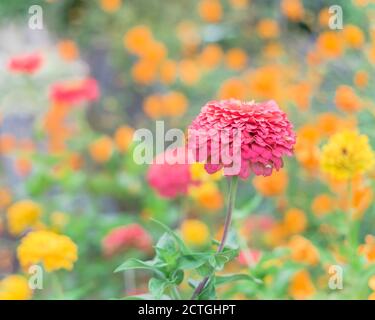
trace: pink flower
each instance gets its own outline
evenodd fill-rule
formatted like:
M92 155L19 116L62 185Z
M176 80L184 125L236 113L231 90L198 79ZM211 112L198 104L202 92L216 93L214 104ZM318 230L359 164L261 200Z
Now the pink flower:
M30 54L15 56L10 59L8 63L8 68L11 72L18 73L30 74L30 75L34 73L41 67L42 63L42 56L38 53L32 53L34 54Z
M155 157L154 161L150 166L146 178L150 186L161 196L167 198L173 198L179 195L183 195L187 194L189 186L192 182L189 165L187 160L187 156L185 148L176 148L178 149L169 150ZM175 159L175 161L167 161L171 160Z
M98 99L100 94L99 88L97 82L94 78L88 78L81 80L67 81L56 83L51 87L50 92L50 98L53 102L65 104L69 105L73 105L81 103L87 101L93 101Z
M204 106L199 114L189 127L189 148L193 151L196 161L204 161L206 170L210 174L224 168L224 175L229 176L238 175L245 180L252 172L256 175L268 176L272 174L273 169L279 170L283 165L282 157L286 155L291 156L295 142L295 135L285 113L281 111L275 101L269 101L260 103L250 102L243 102L233 99L228 100L216 101L209 102Z
M237 258L237 261L242 265L256 265L259 261L261 257L262 253L260 252L262 251L256 250L251 249L241 250Z
M103 251L105 255L109 256L126 250L132 249L136 249L144 252L148 252L151 250L152 242L151 236L140 225L136 224L132 224L123 226L112 229L105 237L102 242Z

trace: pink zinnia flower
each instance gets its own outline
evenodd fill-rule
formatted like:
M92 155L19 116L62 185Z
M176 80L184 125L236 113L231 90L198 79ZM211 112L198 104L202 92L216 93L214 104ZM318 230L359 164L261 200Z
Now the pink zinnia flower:
M67 81L56 83L51 87L50 92L50 97L53 102L65 104L69 105L73 105L81 103L87 101L93 101L98 99L100 94L99 88L97 82L94 78L88 78L81 80Z
M295 142L295 135L285 113L281 111L275 101L269 101L260 103L250 102L243 102L233 99L228 100L208 102L202 109L200 113L189 127L189 148L193 151L196 161L204 161L206 170L210 174L224 168L224 175L229 176L237 175L246 180L252 171L255 175L268 176L272 174L273 169L279 170L283 165L282 157L286 155L291 156Z
M183 195L187 194L189 185L192 184L190 169L187 159L186 148L176 148L178 149L169 150L156 156L153 162L150 166L146 178L150 186L161 196L167 198L173 198L179 195ZM176 161L168 161L174 159Z
M105 255L109 256L126 250L132 249L136 249L147 253L151 250L152 245L152 241L151 237L147 231L137 224L132 224L123 226L112 229L105 237L102 242L103 251Z
M38 53L32 53L34 54L30 54L15 56L10 59L8 63L8 68L11 72L18 73L30 74L30 75L34 73L41 67L42 63L42 56Z

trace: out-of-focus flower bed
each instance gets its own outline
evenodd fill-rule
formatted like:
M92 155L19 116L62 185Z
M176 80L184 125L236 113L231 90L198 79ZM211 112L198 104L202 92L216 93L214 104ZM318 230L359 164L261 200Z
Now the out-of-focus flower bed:
M216 278L200 298L239 299L375 299L375 215L373 201L375 170L375 0L304 1L300 0L101 0L85 1L73 0L17 1L0 3L0 299L105 299L137 296L147 298L190 298L199 281L214 270ZM137 143L132 140L135 130L147 128L156 135L158 121L163 121L166 131L175 127L185 132L207 101L232 98L244 101L274 101L287 114L297 136L292 157L284 158L284 167L278 171L252 167L249 180L240 180L227 247L222 253L212 254L222 235L229 183L221 170L209 175L202 163L137 165L133 157ZM43 10L43 30L33 30L28 27L29 8L39 4ZM328 27L335 13L328 10L333 5L342 8L343 30ZM266 126L259 125L261 132L268 132ZM258 152L259 157L267 158L263 150ZM37 278L41 269L43 280Z

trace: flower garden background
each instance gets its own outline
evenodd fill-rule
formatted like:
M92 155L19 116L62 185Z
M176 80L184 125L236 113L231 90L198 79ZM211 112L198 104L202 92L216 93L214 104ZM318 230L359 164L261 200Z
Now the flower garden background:
M261 0L92 0L70 0L22 1L0 2L0 299L375 299L375 213L374 209L375 147L375 1L369 0ZM244 128L247 140L241 144L241 173L229 174L225 165L208 163L215 150L211 147L209 157L191 164L135 164L133 156L138 144L132 140L136 129L146 128L155 133L155 121L162 121L166 129L177 128L187 133L189 128L199 129L200 134L208 134L210 128ZM38 11L28 11L33 4L42 9L43 29L30 27L30 19ZM329 27L338 7L342 9L342 29Z

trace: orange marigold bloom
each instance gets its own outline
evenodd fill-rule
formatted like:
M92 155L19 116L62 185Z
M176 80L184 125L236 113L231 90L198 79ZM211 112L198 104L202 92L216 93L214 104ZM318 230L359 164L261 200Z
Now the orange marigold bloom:
M358 49L362 47L365 41L365 39L363 31L358 27L354 25L346 25L343 30L343 34L345 42L348 46L353 48Z
M253 180L253 184L255 188L258 192L264 196L270 197L280 195L284 193L287 187L288 183L288 177L287 172L284 168L284 170L275 171L272 175L266 177L260 176L256 176Z
M187 85L193 85L197 83L200 79L200 72L199 68L197 64L194 60L187 59L183 60L179 63L179 75L182 82Z
M10 134L4 134L0 135L0 154L5 154L11 152L14 148L16 144L16 140L14 136Z
M262 38L268 39L275 38L279 36L279 28L278 24L275 20L271 19L262 19L257 25L257 31L258 35Z
M133 79L138 83L145 85L151 84L151 83L155 81L157 74L157 65L153 62L148 60L142 59L141 59L134 65L133 66L131 70Z
M99 163L103 163L107 161L111 158L113 151L113 143L111 138L107 136L103 136L90 144L89 149L90 154L93 160Z
M248 90L246 85L242 80L235 78L231 78L224 81L219 90L218 97L222 100L233 98L241 100L246 100Z
M353 81L355 85L359 88L365 88L368 84L369 80L369 76L367 72L363 70L361 70L355 73Z
M119 151L122 152L126 152L133 141L134 129L128 126L122 126L117 129L115 133L114 140Z
M186 111L188 105L188 101L185 95L179 92L173 91L171 91L163 96L163 113L168 116L174 117L183 115Z
M122 0L100 0L100 6L104 12L105 11L111 13L115 12L120 8L122 4Z
M205 22L215 23L220 21L222 17L222 7L220 1L216 0L201 0L198 6L198 10L199 14L203 20L207 21Z
M354 112L360 110L362 107L362 103L361 99L357 96L354 90L350 86L342 85L336 89L335 99L335 103L338 109L348 112Z
M293 299L306 299L310 298L315 294L316 290L309 273L307 270L302 270L293 275L289 288L289 293Z
M159 73L160 81L165 84L169 85L173 83L176 79L177 75L177 64L175 61L169 60L165 60L160 64L159 69Z
M245 51L239 48L234 48L227 51L225 59L228 67L233 70L240 70L244 68L246 66L247 62L247 55Z
M360 245L359 249L359 253L362 255L364 255L369 263L374 263L375 261L375 236L371 235L367 235L365 238L365 244Z
M310 106L311 99L312 93L312 86L309 82L305 81L298 83L290 87L291 95L293 101L300 110L307 110Z
M153 37L151 32L149 28L148 27L143 25L139 25L139 26L134 27L128 31L125 35L123 40L125 48L132 53L137 55L141 55L144 51L148 45L149 43L153 41Z
M306 228L307 224L307 219L305 213L301 210L297 208L291 208L285 212L284 218L283 222L284 226L289 234L294 234L303 232Z
M327 27L329 22L329 20L331 16L329 12L329 8L324 8L319 12L319 16L318 18L320 26L325 27Z
M336 58L342 55L344 49L344 45L343 40L341 36L338 32L331 31L327 31L320 34L317 40L317 48L319 52L319 53L328 58Z
M300 0L282 0L281 5L281 9L283 14L290 20L294 21L298 21L302 19L304 15L304 8Z
M67 39L63 40L58 43L58 50L59 54L64 60L69 61L73 61L77 59L79 55L79 50L77 47L75 42L71 40Z
M150 117L152 119L156 119L161 117L164 115L163 110L163 105L161 96L157 95L149 95L144 101L143 105L143 109L146 115Z
M167 57L167 50L164 44L160 42L154 41L149 41L145 46L144 50L140 53L138 54L141 58L145 60L153 63L158 64Z
M332 212L334 209L334 201L330 195L326 194L321 194L317 196L316 196L313 201L311 207L312 212L317 216L319 217L327 214Z
M352 206L353 211L352 214L352 218L355 219L360 219L371 204L373 200L373 192L371 187L361 187L354 190L353 189Z
M333 134L338 131L338 130L343 128L344 123L343 122L337 115L333 113L327 112L328 113L323 113L318 116L317 121L317 127L320 132L324 135L329 136Z
M210 44L205 47L202 51L199 57L199 61L202 67L210 70L216 67L221 61L223 57L223 52L222 48L218 45L214 44Z
M319 260L319 253L315 246L311 242L311 241L299 235L295 235L289 240L288 247L291 251L291 259L297 262L305 263L309 265L314 265L318 264Z

